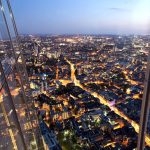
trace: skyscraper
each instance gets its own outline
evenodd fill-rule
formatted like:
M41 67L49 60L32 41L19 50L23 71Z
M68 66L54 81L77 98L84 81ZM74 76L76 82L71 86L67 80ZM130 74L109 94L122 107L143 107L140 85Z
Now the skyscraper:
M42 139L39 128L38 124L38 120L36 116L36 113L33 106L33 100L29 89L28 78L27 73L25 67L25 61L21 51L21 47L19 42L19 38L13 14L8 0L0 0L0 58L0 149L13 149L17 150L36 149L43 149Z

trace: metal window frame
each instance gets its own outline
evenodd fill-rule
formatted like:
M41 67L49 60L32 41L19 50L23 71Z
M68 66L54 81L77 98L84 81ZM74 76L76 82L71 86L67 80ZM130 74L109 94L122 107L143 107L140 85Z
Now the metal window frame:
M138 144L137 146L138 150L144 150L145 146L145 140L148 120L150 105L150 50L149 53L147 64L147 69L145 74L144 89L144 93L142 101L141 111L140 118L140 126L138 138Z

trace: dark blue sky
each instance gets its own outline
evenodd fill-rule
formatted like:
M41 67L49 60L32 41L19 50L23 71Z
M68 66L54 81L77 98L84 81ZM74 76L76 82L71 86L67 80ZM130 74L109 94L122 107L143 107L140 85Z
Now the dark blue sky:
M20 33L35 34L67 34L65 33L72 34L81 34L88 33L86 34L115 33L126 33L148 33L149 27L148 29L149 24L150 14L149 8L150 4L150 0L11 0L12 7L15 15L17 25Z

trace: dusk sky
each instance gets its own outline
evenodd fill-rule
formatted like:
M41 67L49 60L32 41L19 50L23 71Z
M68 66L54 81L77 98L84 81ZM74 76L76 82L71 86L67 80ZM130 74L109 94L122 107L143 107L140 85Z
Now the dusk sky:
M18 29L20 33L31 34L106 34L130 34L128 33L145 34L150 33L149 27L150 23L150 10L149 8L150 4L150 0L11 0L11 2L15 17Z

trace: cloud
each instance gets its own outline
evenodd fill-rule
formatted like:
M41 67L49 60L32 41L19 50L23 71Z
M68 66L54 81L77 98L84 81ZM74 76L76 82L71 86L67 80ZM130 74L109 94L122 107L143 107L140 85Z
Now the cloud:
M113 7L111 8L109 8L109 10L122 12L130 12L131 10L123 8Z

